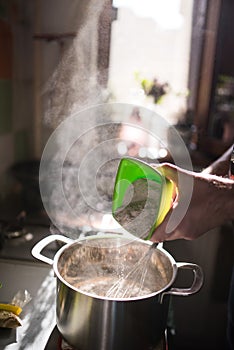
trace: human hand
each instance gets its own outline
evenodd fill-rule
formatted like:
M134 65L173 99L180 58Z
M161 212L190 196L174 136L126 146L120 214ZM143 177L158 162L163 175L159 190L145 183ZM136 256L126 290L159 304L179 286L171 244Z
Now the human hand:
M178 187L178 196L173 206L165 218L161 225L157 227L151 239L154 241L161 241L178 239L182 238L190 240L197 238L211 229L220 225L226 221L233 218L234 213L233 209L234 201L234 181L222 177L204 173L198 173L182 169L172 164L165 163L156 167L161 170L166 177L173 181ZM173 214L175 218L181 215L181 208L183 204L190 192L191 196L187 209L177 226L170 230L168 228L174 225L169 225ZM193 184L193 188L189 188L185 184L188 183Z

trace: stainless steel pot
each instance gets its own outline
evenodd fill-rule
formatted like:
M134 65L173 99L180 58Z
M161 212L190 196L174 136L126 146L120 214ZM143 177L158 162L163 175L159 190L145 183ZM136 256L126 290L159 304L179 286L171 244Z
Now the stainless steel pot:
M129 267L133 266L148 249L151 242L133 239L117 234L103 234L75 241L59 235L53 235L45 238L33 248L32 255L38 259L52 265L57 278L57 299L56 304L57 326L60 332L67 342L79 350L127 350L131 349L138 350L147 350L154 349L164 335L167 320L169 300L170 295L188 296L199 291L203 282L203 274L201 269L198 265L189 263L176 263L171 255L161 247L154 250L151 259L151 275L146 276L146 283L154 289L144 295L127 298L109 298L105 296L105 292L98 292L82 288L88 285L94 286L94 290L101 281L114 276L124 274ZM173 288L172 285L179 269L190 269L194 275L193 283L190 288ZM49 244L56 240L66 243L56 254L53 261L40 252Z

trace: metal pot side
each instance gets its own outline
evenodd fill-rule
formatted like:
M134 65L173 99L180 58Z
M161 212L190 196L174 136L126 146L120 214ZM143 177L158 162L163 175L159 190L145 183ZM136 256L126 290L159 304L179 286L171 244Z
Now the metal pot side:
M120 236L113 235L98 237L87 238L88 245L84 247L84 241L73 241L63 236L48 237L41 241L33 248L32 253L36 258L53 265L57 280L57 301L56 305L57 325L59 330L68 343L79 350L127 350L131 349L138 350L153 350L163 337L166 326L168 312L169 296L174 295L188 296L199 291L203 283L203 274L201 269L197 264L183 263L176 263L171 255L162 248L157 248L152 259L159 266L157 270L164 279L162 288L148 295L125 299L108 298L84 292L68 282L74 271L69 267L80 265L85 270L86 266L105 261L111 261L112 266L118 266L117 262L126 259L129 255L129 248L149 249L150 242L140 241L131 241ZM178 268L184 268L192 270L194 278L191 288L173 288L172 285L176 277ZM49 259L41 254L42 249L50 242L58 240L68 243L57 252L53 260ZM110 242L114 252L120 248L121 253L117 260L110 247Z
M122 301L104 300L92 297L73 290L58 279L57 280L57 327L66 340L77 349L84 350L96 349L101 350L127 350L131 349L140 350L148 350L154 348L162 338L165 330L168 311L168 304L169 298L164 298L162 303L159 302L159 298L157 297L131 301Z

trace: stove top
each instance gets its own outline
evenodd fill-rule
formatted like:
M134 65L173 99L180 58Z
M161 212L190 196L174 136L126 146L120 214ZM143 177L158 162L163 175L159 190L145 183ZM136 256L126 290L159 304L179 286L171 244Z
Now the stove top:
M5 236L1 244L0 255L0 259L10 259L17 260L35 262L39 262L31 255L31 251L34 245L39 241L50 234L50 230L49 225L37 224L26 224L23 229L23 233L18 235ZM49 257L53 257L54 253L58 248L54 242L49 247L46 253Z
M41 262L33 257L31 253L33 247L37 243L44 238L54 234L58 234L65 235L62 233L53 225L49 222L32 221L27 221L20 225L16 222L12 221L5 221L0 219L0 259L20 260L23 261L35 262L41 264ZM102 231L98 229L87 226L81 226L76 228L74 232L68 228L67 232L70 233L66 236L75 240L76 239L95 235L106 232L106 230ZM50 243L43 251L43 254L52 259L57 251L61 248L61 243L55 242ZM7 229L1 227L3 222Z
M57 326L56 325L52 333L44 350L79 350L72 347L63 339L58 330ZM153 349L150 350L168 350L168 348L166 340L166 335L159 344Z

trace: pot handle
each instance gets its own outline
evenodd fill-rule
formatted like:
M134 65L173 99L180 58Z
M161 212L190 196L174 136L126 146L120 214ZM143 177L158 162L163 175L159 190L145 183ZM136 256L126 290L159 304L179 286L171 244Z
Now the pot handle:
M180 262L181 263L176 263L178 269L189 269L193 271L194 277L192 284L190 288L179 288L173 287L167 291L161 294L160 302L162 302L164 296L167 295L187 296L197 293L201 288L203 284L204 276L201 267L196 264Z
M53 265L53 259L51 259L41 254L42 250L51 243L55 241L60 241L66 243L66 244L74 242L73 240L67 237L60 235L51 235L49 236L48 236L39 241L33 248L31 252L34 257L50 265Z

